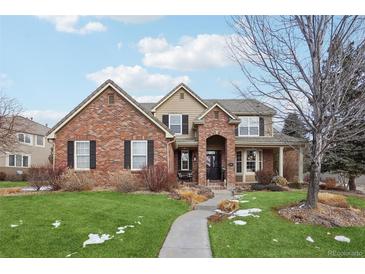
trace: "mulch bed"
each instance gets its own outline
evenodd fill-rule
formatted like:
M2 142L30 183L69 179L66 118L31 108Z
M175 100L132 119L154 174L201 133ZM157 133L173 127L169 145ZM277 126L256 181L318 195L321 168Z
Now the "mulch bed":
M327 227L344 227L361 226L365 226L365 210L349 207L351 208L343 208L326 205L327 204L318 203L318 207L315 209L309 209L301 207L303 204L292 205L289 207L279 209L278 213L283 217L295 223L299 223L317 225L321 225Z

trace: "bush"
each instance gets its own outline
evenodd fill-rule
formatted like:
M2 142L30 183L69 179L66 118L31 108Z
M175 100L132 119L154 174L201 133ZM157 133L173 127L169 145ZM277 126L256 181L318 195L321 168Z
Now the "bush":
M50 165L44 165L40 166L33 166L28 170L27 177L27 181L29 182L30 186L34 187L38 192L42 186L51 186L53 190L57 190L60 189L59 183L61 178L61 176L64 170L63 168L54 168Z
M337 184L337 183L336 179L332 177L327 177L329 178L325 178L325 188L328 189L335 189Z
M336 207L347 208L349 207L345 196L336 194L326 193L319 193L318 196L318 201L321 203L332 206Z
M2 172L0 172L0 181L5 181L6 177L6 173Z
M287 179L281 176L276 176L272 178L272 183L278 185L284 186L288 185L288 181L286 180Z
M275 175L274 172L270 171L259 170L261 171L256 171L256 179L258 183L263 184L270 184L272 179Z
M237 201L227 200L223 200L219 202L218 207L221 211L229 213L235 211L239 209L239 202Z
M71 169L67 169L63 174L59 182L59 185L62 190L69 191L83 191L92 189L92 188L95 184L95 179L92 173L88 172L77 172Z
M122 192L133 192L138 190L141 189L141 184L140 179L139 179L130 172L112 172L114 173L109 173L109 183L113 186L114 186L117 191Z
M167 166L164 164L159 164L161 163L150 166L149 166L142 169L141 175L144 183L147 189L154 192L167 191L171 191L172 189L177 187L177 182L175 174L169 173L168 170Z
M288 187L294 189L301 189L302 188L302 184L300 183L288 183Z
M286 189L278 185L274 184L262 184L256 183L251 185L251 189L255 191L261 191L265 190L272 191L286 191Z

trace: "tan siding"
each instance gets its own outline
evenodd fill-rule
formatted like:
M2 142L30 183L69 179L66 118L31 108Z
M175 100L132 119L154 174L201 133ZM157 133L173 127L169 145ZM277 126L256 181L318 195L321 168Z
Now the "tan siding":
M182 88L173 95L166 101L156 110L155 115L162 122L162 115L167 114L184 114L189 115L189 135L180 135L176 137L179 138L194 137L193 130L192 131L193 125L193 121L204 111L205 107L200 103L196 99L183 89ZM184 93L184 99L180 99L180 93Z

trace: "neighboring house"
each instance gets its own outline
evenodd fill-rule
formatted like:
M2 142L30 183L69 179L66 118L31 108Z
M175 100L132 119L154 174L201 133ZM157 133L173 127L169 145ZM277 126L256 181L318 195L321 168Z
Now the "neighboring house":
M229 184L242 183L255 181L255 172L259 170L275 171L291 180L303 181L303 148L305 144L303 140L287 136L273 130L272 119L275 114L274 110L256 100L248 99L203 99L184 84L180 84L157 103L140 104L111 80L107 80L50 130L48 138L54 142L54 163L58 166L67 166L76 170L91 170L104 173L108 171L127 170L138 171L148 164L163 163L167 165L170 171L180 175L192 174L192 180L201 184L225 181Z
M47 141L46 136L47 132L51 129L34 121L17 115L14 125L14 131L16 131L16 142L14 146L11 150L4 153L0 153L0 172L5 172L8 177L22 179L22 174L26 173L28 168L32 166L48 164L52 145Z

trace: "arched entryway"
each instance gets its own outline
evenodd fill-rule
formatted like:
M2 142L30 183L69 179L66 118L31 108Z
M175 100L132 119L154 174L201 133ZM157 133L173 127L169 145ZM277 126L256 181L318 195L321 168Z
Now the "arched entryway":
M208 182L220 181L224 181L226 177L226 140L223 136L217 135L213 135L206 139L206 178Z

